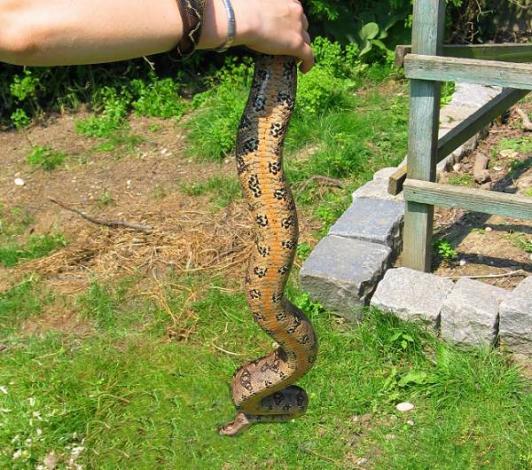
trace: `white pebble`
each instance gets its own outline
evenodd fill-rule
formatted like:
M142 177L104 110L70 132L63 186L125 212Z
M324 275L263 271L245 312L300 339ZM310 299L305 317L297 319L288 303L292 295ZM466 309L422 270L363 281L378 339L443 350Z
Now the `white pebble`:
M491 232L493 231L492 227L486 227L485 230L487 232Z
M396 405L396 409L401 412L406 412L410 411L414 409L414 405L411 403L407 402L403 402Z
M14 184L17 186L23 186L25 185L25 181L21 178L17 178L14 180Z
M461 266L465 266L467 263L468 262L464 259L462 259L459 261L459 265Z
M415 422L412 420L407 420L407 421L406 423L411 426L414 426Z

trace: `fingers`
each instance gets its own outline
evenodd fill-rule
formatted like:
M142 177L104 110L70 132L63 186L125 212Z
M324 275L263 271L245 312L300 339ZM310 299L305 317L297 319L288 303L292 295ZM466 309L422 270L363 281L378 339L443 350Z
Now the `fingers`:
M314 55L312 50L309 44L305 42L302 47L298 56L301 60L300 69L302 73L306 73L311 70L314 65Z

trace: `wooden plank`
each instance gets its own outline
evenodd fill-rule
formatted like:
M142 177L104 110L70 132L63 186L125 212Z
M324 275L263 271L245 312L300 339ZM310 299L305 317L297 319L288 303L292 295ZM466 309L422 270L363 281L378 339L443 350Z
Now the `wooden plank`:
M491 60L496 60L505 62L524 63L532 62L532 44L502 43L504 44L468 45L443 45L443 56L450 57ZM412 47L409 45L396 45L395 65L400 68L404 66L404 57L412 52Z
M529 92L525 90L520 90L506 89L496 97L472 114L458 125L452 129L438 141L437 161L439 162L448 156L461 145L476 134L513 105L528 94ZM395 173L389 178L388 192L393 195L397 195L402 191L403 183L407 176L407 166L405 165L399 167Z
M413 178L430 181L435 179L441 88L440 83L421 80L412 80L410 86L410 108L408 167ZM434 210L433 206L413 202L406 202L403 262L405 266L422 271L427 271L431 270L433 217ZM443 42L445 17L445 0L417 0L414 4L414 14L412 44L415 54L437 55L441 54Z
M412 202L422 203L445 207L455 208L456 207L472 211L499 215L507 217L532 220L532 200L526 197L503 193L441 184L419 180L407 179L404 184L405 199Z
M440 57L430 55L410 54L405 57L405 77L412 79L433 80L442 82L447 81L458 81L488 85L492 85L510 88L532 90L532 64L506 63L508 62Z

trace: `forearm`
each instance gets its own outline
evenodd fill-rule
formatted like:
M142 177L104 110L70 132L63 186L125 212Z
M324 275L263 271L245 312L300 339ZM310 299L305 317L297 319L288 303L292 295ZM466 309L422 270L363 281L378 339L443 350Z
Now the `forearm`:
M0 0L0 61L28 65L59 65L84 64L116 61L173 50L182 36L183 28L177 0L113 0L29 0ZM217 0L208 0L205 13L204 32L200 46L214 47L223 42L224 27Z
M0 61L21 65L47 66L102 63L122 60L169 51L175 48L183 34L183 25L177 0L0 0ZM308 32L308 23L300 3L296 0L231 0L235 11L237 30L234 45L245 45L262 53L290 55L300 58L303 62L302 68L305 72L312 67L313 59ZM198 48L203 49L214 48L223 44L227 37L227 16L222 0L206 0L202 32Z

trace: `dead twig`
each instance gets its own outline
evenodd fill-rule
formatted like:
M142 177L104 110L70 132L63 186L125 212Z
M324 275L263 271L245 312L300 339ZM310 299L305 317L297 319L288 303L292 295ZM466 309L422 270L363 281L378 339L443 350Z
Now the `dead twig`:
M84 219L94 224L106 226L112 228L128 228L134 230L140 231L146 233L152 233L154 229L150 226L135 224L130 223L125 221L112 221L97 219L79 210L69 206L64 203L57 200L53 198L49 197L48 199L52 202L66 210L75 213Z
M526 113L521 109L518 107L516 107L516 111L518 115L519 115L523 122L523 127L525 131L532 131L532 123L529 118L527 113Z
M529 275L525 270L517 270L506 273L502 274L493 274L466 276L443 276L444 278L456 280L465 278L470 279L478 279L499 278L521 276L525 277Z
M318 183L319 185L333 187L341 189L345 188L343 182L337 179L325 176L319 175L315 175L300 184L298 190L302 190L306 189L308 185L314 182Z

